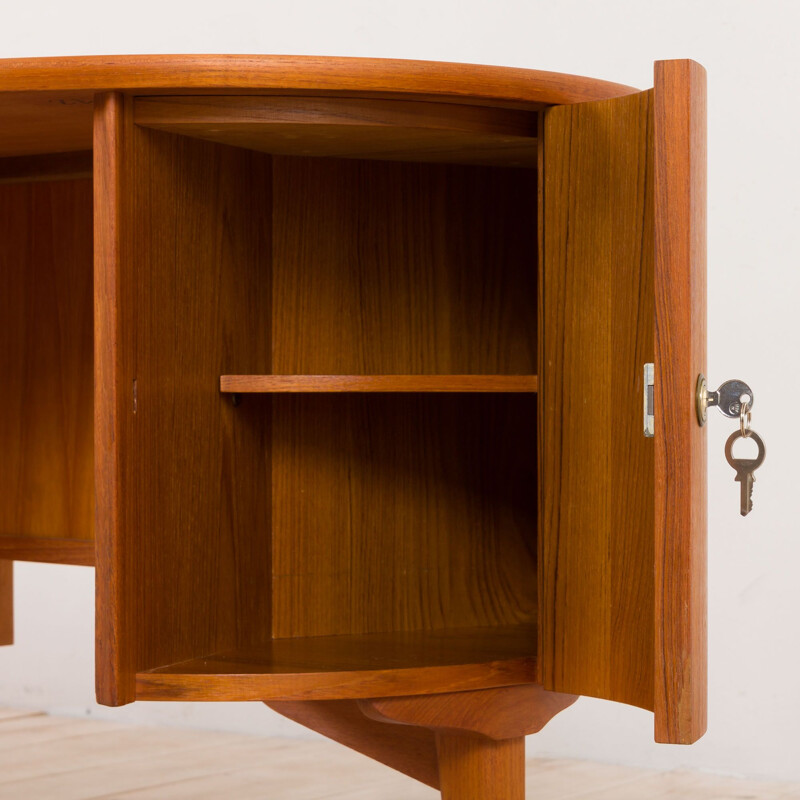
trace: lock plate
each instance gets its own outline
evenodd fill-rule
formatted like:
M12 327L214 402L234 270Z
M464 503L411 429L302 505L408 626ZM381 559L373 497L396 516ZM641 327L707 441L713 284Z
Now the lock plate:
M654 363L645 363L644 368L643 388L644 390L643 405L644 417L644 436L649 439L654 437Z

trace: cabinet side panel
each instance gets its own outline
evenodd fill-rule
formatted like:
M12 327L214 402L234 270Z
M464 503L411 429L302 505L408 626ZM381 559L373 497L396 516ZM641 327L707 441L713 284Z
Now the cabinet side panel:
M655 239L656 357L655 361L656 645L656 741L690 744L705 733L707 712L707 437L696 421L694 403L696 379L706 363L706 71L694 61L682 60L655 63Z
M92 187L89 179L0 184L0 374L3 388L0 403L0 536L21 544L28 539L67 539L92 543L94 526L92 421Z
M100 423L103 472L98 471L98 524L105 532L98 560L98 696L103 703L131 701L134 673L269 637L269 553L268 404L254 400L237 409L219 390L219 375L228 372L269 373L270 239L270 165L268 156L137 128L131 121L130 99L122 98L110 124L117 139L110 168L115 199L98 215L98 230L112 230L111 244L98 247L98 293L108 289L115 297L98 296L98 303L111 303L116 317L98 330L99 395L113 424Z
M653 709L653 445L642 434L643 363L653 360L653 232L651 91L619 99L554 108L544 112L542 250L542 362L540 370L542 501L540 537L541 678L547 689L611 699Z

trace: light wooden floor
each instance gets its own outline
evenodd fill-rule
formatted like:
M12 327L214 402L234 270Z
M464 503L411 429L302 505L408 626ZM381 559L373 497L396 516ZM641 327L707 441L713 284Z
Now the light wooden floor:
M435 800L440 795L428 788L337 745L325 742L271 739L242 735L140 727L98 721L51 717L41 713L0 709L0 800L112 800L230 800ZM528 799L539 800L800 800L800 785L733 780L694 773L662 773L577 761L531 759L528 763Z

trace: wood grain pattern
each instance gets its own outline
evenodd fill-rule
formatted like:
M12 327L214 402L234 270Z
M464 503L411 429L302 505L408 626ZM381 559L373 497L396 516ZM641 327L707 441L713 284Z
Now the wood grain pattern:
M24 59L0 59L0 117L5 123L0 129L0 156L88 149L92 139L92 104L94 95L115 90L143 94L244 93L342 96L446 101L534 110L553 103L571 103L632 93L630 87L589 78L543 71L435 62L351 58L223 55L218 56L170 55Z
M0 646L13 644L14 640L13 586L13 561L0 561Z
M512 623L534 619L536 582L531 581L535 544L535 463L534 398L313 397L273 397L273 546L274 636L304 636ZM536 372L535 192L530 171L275 157L274 162L274 213L272 363L274 373L363 375L452 373L527 374Z
M372 719L433 729L474 733L496 740L515 738L538 732L557 714L576 701L578 697L546 691L539 685L528 684L475 691L440 694L412 697L398 697L362 700L358 702L363 713Z
M656 564L655 701L657 742L692 743L706 731L707 700L707 440L694 415L694 387L699 373L706 373L706 79L704 69L694 61L684 60L655 63L655 293L656 311L655 342L655 532Z
M220 379L220 391L224 393L328 393L351 392L426 392L479 393L494 392L535 393L538 388L538 377L534 375L313 375L222 375Z
M93 155L91 150L31 156L20 156L9 158L0 158L0 184L38 181L91 179L92 175Z
M437 732L436 737L442 800L525 800L525 737L496 741L482 737L450 732Z
M524 769L520 771L520 764L524 762L524 736L538 731L558 713L575 701L577 697L548 692L536 685L519 685L478 691L455 692L423 696L359 700L358 706L368 718L387 723L398 724L408 730L431 729L436 735L439 776L443 798L473 798L487 800L510 797L524 798Z
M536 166L536 112L450 103L327 97L252 97L185 96L137 99L134 118L139 125L274 154L376 159L398 161L466 163L513 166Z
M93 96L110 91L128 91L138 94L276 94L345 96L390 99L431 100L534 110L553 103L570 103L623 95L635 91L629 87L589 78L542 71L474 65L380 59L280 56L212 55L144 55L0 60L0 156L85 150L91 147Z
M188 700L245 701L274 699L313 700L343 699L465 691L531 682L535 673L536 630L533 625L505 626L434 631L397 632L363 635L275 639L257 648L235 649L139 673L136 680L137 700Z
M0 373L4 379L0 398L0 536L93 540L92 361L92 190L89 180L0 185Z
M70 539L39 538L0 536L0 559L52 563L87 566L95 566L95 545L93 541L85 541Z
M125 646L102 652L110 633L99 636L108 703L132 699L132 664L150 693L174 691L179 677L141 678L146 670L242 646L267 646L269 638L513 624L536 618L535 549L535 398L521 395L321 397L250 398L236 409L215 391L222 362L268 376L279 365L304 367L316 358L391 371L399 365L418 371L461 366L468 374L488 366L512 376L535 368L535 280L530 172L481 168L330 161L320 171L313 159L278 158L132 126L129 100L121 98L123 110L103 136L116 145L118 206L108 197L97 228L117 233L114 247L98 252L99 289L116 280L116 320L98 333L99 360L112 364L116 397L101 390L99 402L118 429L102 425L98 449L116 448L119 509L99 601L98 630L124 632ZM211 694L266 691L263 679L250 684L237 675L230 686L203 678L191 691ZM308 212L324 217L333 206L349 202L355 174L357 217L338 218L321 232ZM475 666L459 684L498 680L495 669ZM330 340L334 314L351 338ZM441 311L439 329L427 322L427 307ZM268 248L270 218L275 224L275 248ZM274 212L267 197L272 163ZM115 511L101 502L107 526ZM158 615L166 602L179 611ZM342 320L342 302L354 304ZM293 216L298 199L306 213Z
M617 700L653 709L654 550L653 443L642 435L642 364L653 360L653 268L652 91L619 99L551 109L544 113L543 286L543 362L541 366L542 508L540 529L541 675L544 688Z
M86 151L92 149L92 113L94 93L87 91L45 91L38 92L0 92L0 157L15 157L76 151Z
M135 672L226 648L252 644L270 636L269 486L267 452L269 414L255 402L237 410L219 394L215 378L228 367L243 373L269 373L270 232L260 220L270 214L269 161L261 155L134 127L129 99L114 96L99 100L97 126L97 304L103 307L96 333L97 361L98 530L103 531L98 553L98 698L108 705L133 700Z
M299 89L317 92L365 92L433 95L445 97L466 97L548 104L578 102L628 94L636 90L623 85L586 77L536 70L445 62L316 56L252 55L227 54L223 55L134 55L0 59L0 92L25 92L60 90L84 90L91 91L157 89L214 89L228 91L239 89Z
M439 773L435 734L426 728L390 725L372 720L364 716L356 702L351 700L305 702L289 701L271 701L266 704L276 712L327 737L434 788L439 788Z
M281 374L536 374L536 185L534 171L485 167L274 157L273 372Z
M131 701L133 692L126 675L135 656L135 639L131 632L132 612L130 578L126 577L125 542L120 539L121 472L122 458L116 443L120 441L123 411L117 407L128 394L118 397L118 385L122 372L116 344L121 321L121 310L118 306L119 290L119 269L123 248L121 220L130 213L126 206L123 179L125 163L124 136L124 99L120 94L110 93L97 96L95 112L93 162L94 222L94 419L96 570L95 645L96 692L98 700L112 705Z
M535 567L536 535L535 396L514 394L478 395L300 395L273 396L273 636L284 637L466 627L534 622L537 614Z
M264 129L289 123L301 128L325 130L330 125L356 129L365 128L408 134L416 130L426 130L481 135L497 134L535 140L537 129L537 112L462 104L321 96L215 96L188 95L182 96L138 97L135 102L134 113L135 124L191 135L212 126L234 129L238 126L256 126ZM221 134L225 131L206 131Z

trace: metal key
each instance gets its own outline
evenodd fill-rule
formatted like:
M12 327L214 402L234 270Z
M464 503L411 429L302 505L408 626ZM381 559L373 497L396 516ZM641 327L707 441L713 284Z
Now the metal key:
M725 446L725 456L727 461L736 471L735 481L740 482L741 488L741 498L740 514L745 517L752 509L752 490L755 479L754 472L760 467L764 460L766 451L763 441L755 431L749 430L746 437L741 430L736 430L727 440ZM751 438L758 447L758 453L755 459L735 458L732 453L733 445L740 438Z

